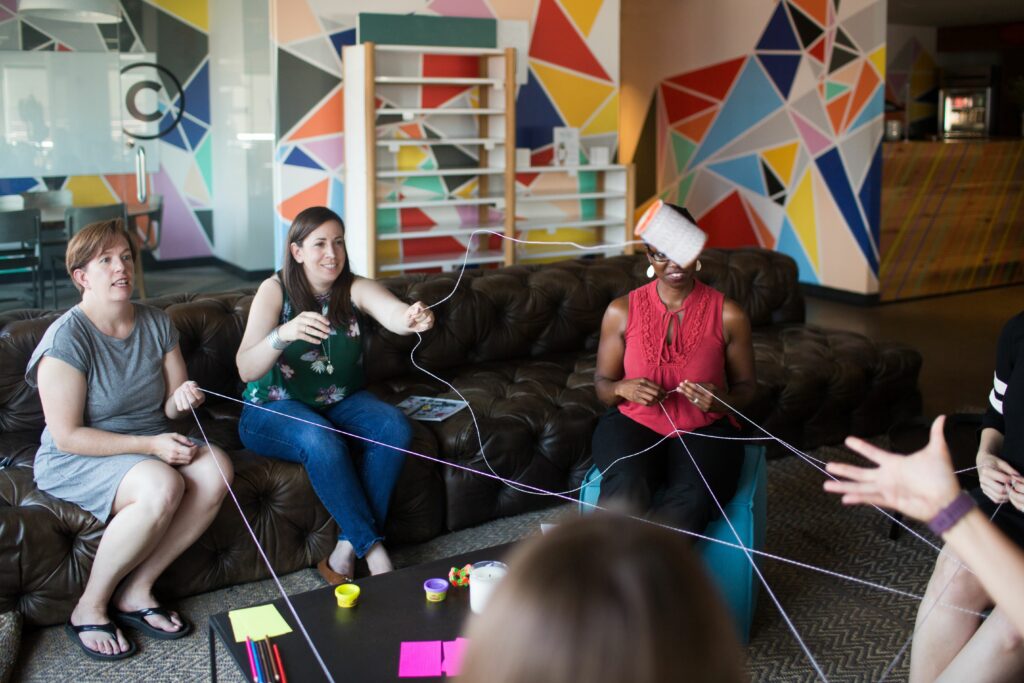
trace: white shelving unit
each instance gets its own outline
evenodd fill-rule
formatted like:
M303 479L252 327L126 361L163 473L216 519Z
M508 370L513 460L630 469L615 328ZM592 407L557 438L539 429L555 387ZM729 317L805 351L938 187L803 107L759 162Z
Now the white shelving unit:
M463 263L476 264L511 263L515 256L512 242L506 240L501 251L476 246L488 238L470 239L469 254L456 252L425 255L405 255L391 260L379 253L390 245L429 238L467 238L480 228L511 236L515 230L515 79L516 57L514 48L490 49L362 44L344 47L346 196L347 246L354 270L371 275L421 268L450 268ZM381 234L378 230L380 211L411 209L459 209L476 209L476 221L434 225L428 229ZM459 147L468 157L477 159L477 166L455 168L401 169L398 156L409 147L427 148L440 145ZM385 188L413 178L471 177L475 183L474 191L453 193L447 189L444 195L388 197ZM422 55L470 56L478 61L478 76L421 76ZM476 87L475 106L423 107L420 92L422 88L439 86ZM419 122L446 133L437 137L412 137L401 126ZM495 211L502 215L500 222L494 220Z
M519 245L507 239L496 249L492 235L550 238L556 230L586 231L591 242L627 243L634 205L632 167L614 164L515 168L515 90L516 56L514 48L490 49L362 44L344 47L345 166L346 170L345 196L348 254L355 272L373 276L427 268L458 269L465 263L472 265L502 264L596 253L611 255L631 249L580 250L563 245ZM446 55L476 58L478 75L422 76L423 55ZM417 147L426 152L437 145L450 146L476 162L453 168L408 168ZM476 88L476 97L441 107L423 107L422 89L444 86ZM443 217L430 227L381 232L382 219L395 220L404 210L432 211L431 218ZM424 254L423 239L452 237L463 242L479 231L488 231L469 241L468 250ZM444 193L428 190L396 196L411 178L424 183L435 177ZM533 192L517 185L516 174L545 174L544 189ZM468 179L453 191L444 182L445 177ZM408 127L423 124L418 135ZM565 210L575 204L576 216ZM563 179L553 179L546 174L561 174Z

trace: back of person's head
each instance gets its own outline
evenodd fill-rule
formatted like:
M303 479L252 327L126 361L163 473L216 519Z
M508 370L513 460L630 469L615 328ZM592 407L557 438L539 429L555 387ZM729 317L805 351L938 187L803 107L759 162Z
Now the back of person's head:
M114 245L121 240L126 241L134 262L138 257L137 246L134 239L129 235L121 218L111 220L101 221L86 225L71 238L66 248L65 263L67 272L78 290L82 291L81 285L74 280L74 272L79 269L84 269L90 261L97 257L100 253Z
M542 537L526 541L508 558L509 573L496 590L484 613L471 621L468 633L470 643L460 680L464 683L654 683L685 681L692 683L728 683L745 680L743 657L731 620L688 540L680 535L649 524L611 515L595 515L560 525Z

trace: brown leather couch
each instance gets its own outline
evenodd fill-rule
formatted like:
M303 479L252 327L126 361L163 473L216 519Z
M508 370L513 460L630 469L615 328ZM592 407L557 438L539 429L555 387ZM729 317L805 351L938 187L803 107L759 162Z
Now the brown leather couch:
M592 388L600 320L610 300L647 281L644 257L619 257L496 270L467 270L453 298L436 308L437 324L416 352L417 363L457 386L475 409L489 466L501 475L551 492L576 487L589 466L590 437L602 407ZM793 260L776 252L746 249L706 252L700 277L743 305L753 322L759 393L747 414L773 433L804 449L839 441L848 434L879 434L897 419L920 412L917 378L922 358L914 350L848 333L804 326L804 307ZM65 620L84 585L103 527L88 513L37 490L32 480L32 465L43 421L38 395L23 382L25 363L57 311L26 310L0 314L0 459L7 459L0 471L0 612L17 608L31 624L54 624ZM318 502L301 467L256 456L242 449L236 430L239 405L211 397L203 408L202 424L211 439L231 452L236 468L234 491L277 571L288 572L317 563L333 545L337 528ZM386 532L390 543L422 541L444 532L558 502L548 497L517 492L495 480L410 456L395 494ZM241 387L233 364L253 292L248 290L216 295L177 295L147 302L167 310L179 330L190 377L212 391L238 397ZM209 531L167 570L158 589L167 597L188 595L268 575L229 498ZM450 395L442 384L413 367L409 358L417 338L397 336L366 320L366 365L371 390L395 404L409 395ZM468 410L439 423L416 423L412 450L480 471L487 471ZM404 300L439 301L453 290L457 273L390 278L384 283ZM178 427L195 434L195 424Z

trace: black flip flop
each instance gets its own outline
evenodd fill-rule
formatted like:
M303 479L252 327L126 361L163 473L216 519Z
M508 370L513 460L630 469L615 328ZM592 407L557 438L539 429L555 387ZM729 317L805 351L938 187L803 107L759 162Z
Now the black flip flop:
M185 637L192 632L192 624L179 615L182 622L181 628L176 631L168 631L155 627L145 620L148 615L161 616L172 622L170 611L163 607L158 607L145 608L130 612L124 612L116 609L112 610L112 618L123 627L136 630L147 636L157 639L166 640L173 640Z
M74 625L69 621L65 623L64 629L69 638L84 651L88 657L98 660L122 660L136 653L137 648L135 643L129 640L129 650L117 654L108 655L93 650L86 645L78 635L84 632L100 631L109 634L116 642L117 638L117 630L114 623Z

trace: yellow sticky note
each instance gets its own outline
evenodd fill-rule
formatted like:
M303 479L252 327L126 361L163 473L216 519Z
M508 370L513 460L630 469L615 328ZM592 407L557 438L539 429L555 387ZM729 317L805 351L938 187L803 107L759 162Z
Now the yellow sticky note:
M270 604L260 606L230 611L228 615L232 625L235 641L242 642L248 637L254 640L261 639L266 636L273 637L292 632L291 628L274 605Z

